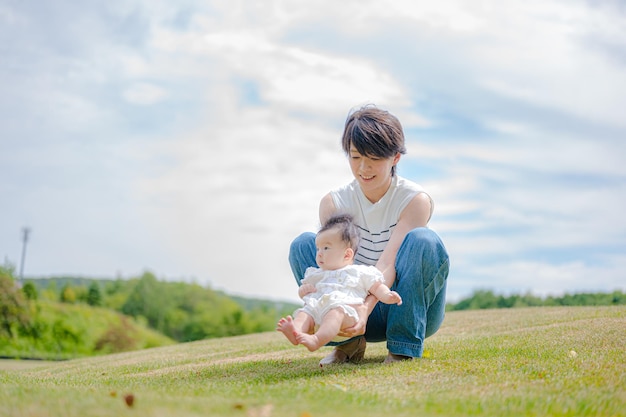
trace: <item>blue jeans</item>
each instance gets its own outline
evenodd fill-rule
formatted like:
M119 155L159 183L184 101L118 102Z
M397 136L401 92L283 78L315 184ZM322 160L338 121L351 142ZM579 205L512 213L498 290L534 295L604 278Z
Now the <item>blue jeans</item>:
M444 319L447 279L449 268L449 256L439 236L430 229L421 226L408 233L399 249L395 262L396 278L392 288L401 295L403 302L401 306L377 303L368 319L365 335L366 340L372 342L387 341L387 349L394 354L415 357L422 357L424 339L434 334L440 327ZM307 267L316 266L315 234L307 232L302 234L293 241L290 248L289 261L298 285L300 285Z

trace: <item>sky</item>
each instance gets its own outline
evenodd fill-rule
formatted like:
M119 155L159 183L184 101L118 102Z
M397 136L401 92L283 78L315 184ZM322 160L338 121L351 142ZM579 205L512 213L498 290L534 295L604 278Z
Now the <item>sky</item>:
M404 126L408 152L399 163L398 174L421 184L436 202L430 227L441 236L452 259L447 298L453 302L482 289L500 294L531 293L542 296L579 292L626 290L626 4L620 1L541 0L427 1L338 1L265 0L191 1L137 0L33 2L2 0L0 12L0 261L20 271L24 228L30 228L23 271L25 277L76 276L134 279L149 270L162 280L194 282L235 295L296 302L298 291L287 262L289 243L302 231L317 231L319 200L329 191L353 179L340 145L343 123L350 110L371 103L396 115Z

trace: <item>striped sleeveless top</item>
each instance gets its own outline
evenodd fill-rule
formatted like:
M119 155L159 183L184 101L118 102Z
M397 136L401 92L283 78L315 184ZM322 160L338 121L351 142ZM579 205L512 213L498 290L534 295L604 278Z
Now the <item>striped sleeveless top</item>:
M356 180L345 186L332 191L330 193L338 213L344 213L352 215L360 231L360 242L355 259L356 264L375 265L383 252L398 221L400 214L413 198L420 193L425 193L424 189L419 185L396 175L392 178L392 183L386 194L377 203L371 203L364 194ZM431 216L434 207L431 200Z

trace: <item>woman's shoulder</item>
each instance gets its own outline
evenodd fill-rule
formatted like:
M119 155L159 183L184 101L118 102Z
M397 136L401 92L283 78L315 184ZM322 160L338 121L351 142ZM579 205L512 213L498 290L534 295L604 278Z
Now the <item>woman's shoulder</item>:
M414 182L405 178L397 177L395 184L395 191L396 199L401 200L403 205L407 204L417 196L421 194L421 195L426 197L426 199L432 201L430 196L427 192L421 185Z
M432 198L421 185L401 177L399 177L397 181L397 198L401 213L407 206L411 205L412 211L418 211L423 213L427 218L426 223L430 220L434 210L434 202Z
M344 185L335 188L330 191L331 196L332 195L337 194L351 194L356 192L357 191L358 183L356 180L353 180L348 183Z
M416 194L423 192L426 192L424 188L421 185L403 177L397 176L396 185L396 189L415 193Z
M358 193L359 187L357 182L358 181L354 180L349 183L337 188L333 189L327 194L328 202L332 202L335 210L343 211L347 210L352 207L357 203L358 199Z

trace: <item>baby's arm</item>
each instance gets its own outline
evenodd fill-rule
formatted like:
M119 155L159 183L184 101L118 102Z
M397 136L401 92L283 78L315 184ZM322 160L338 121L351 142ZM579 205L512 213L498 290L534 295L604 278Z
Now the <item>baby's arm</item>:
M369 288L369 292L374 295L377 299L386 304L395 304L400 305L402 304L402 300L400 296L397 292L390 290L383 282L377 281Z
M317 291L316 285L324 278L324 273L321 269L313 267L308 267L305 271L304 277L298 290L298 294L301 299L307 295L313 293Z
M315 286L311 284L305 283L300 286L298 290L298 294L300 298L303 298L308 294L312 293L316 291L316 287Z

